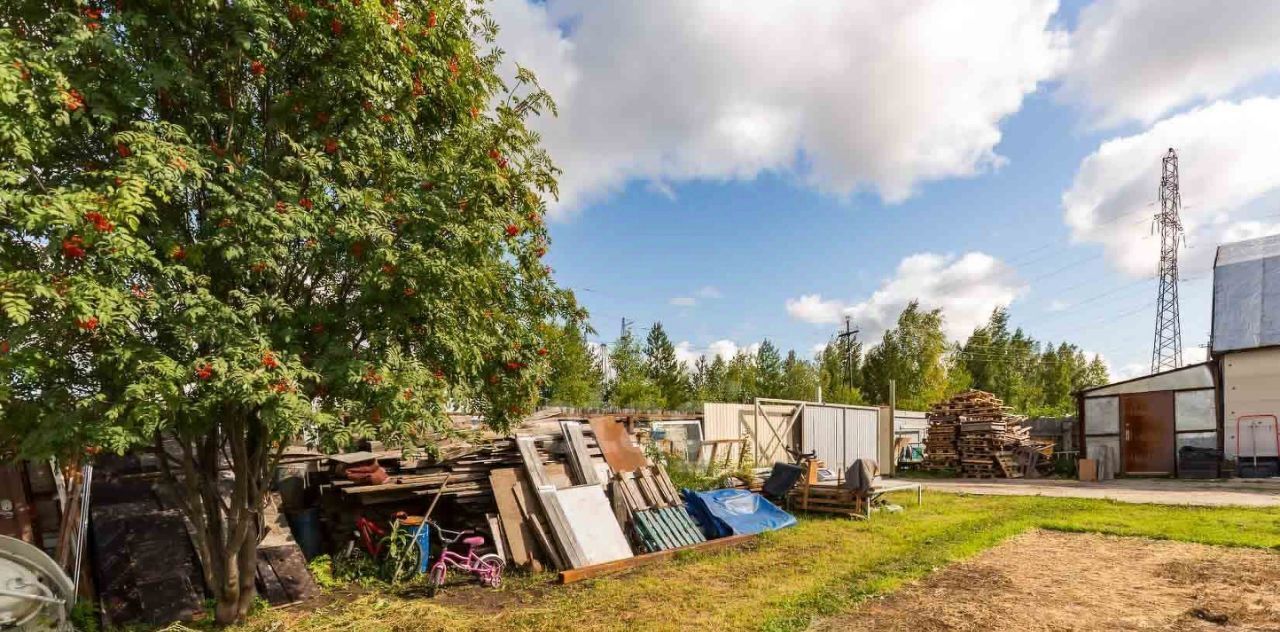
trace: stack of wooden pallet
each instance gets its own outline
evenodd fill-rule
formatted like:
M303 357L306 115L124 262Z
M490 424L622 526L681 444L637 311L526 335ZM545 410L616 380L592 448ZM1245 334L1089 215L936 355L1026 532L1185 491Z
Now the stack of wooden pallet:
M999 477L1014 478L1022 476L1015 454L1015 448L1030 441L1029 429L1022 424L1023 418L1011 414L1008 406L996 396L988 392L972 390L957 395L946 401L933 406L928 413L930 425L926 446L926 466L932 469L958 469L961 475L968 477L989 478Z
M957 444L959 426L958 422L954 416L936 413L931 411L927 415L929 426L925 444L924 467L929 470L955 470L959 464L959 455Z

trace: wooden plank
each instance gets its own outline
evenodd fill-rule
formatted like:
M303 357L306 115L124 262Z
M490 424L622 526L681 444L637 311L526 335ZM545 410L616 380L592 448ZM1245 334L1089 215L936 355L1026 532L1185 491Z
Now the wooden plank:
M594 464L589 455L580 423L572 421L561 421L560 426L565 439L569 461L579 484L588 485L599 485L601 482L597 475Z
M665 489L670 501L674 504L684 504L679 490L674 485L665 467L661 464L658 464L653 467L656 471L656 479L661 487Z
M530 482L536 488L541 488L552 484L546 474L537 451L534 439L528 436L518 436L516 440L517 447Z
M508 562L512 560L509 554L510 549L506 541L506 537L498 514L487 513L485 517L493 540L497 555Z
M649 505L653 507L661 507L667 504L647 471L642 469L638 471L638 475L636 479L637 485Z
M293 602L268 561L260 553L256 562L256 577L260 593L270 605L280 605Z
M660 562L671 559L679 552L710 552L743 545L757 538L759 534L747 534L727 537L708 541L692 546L669 549L635 556L627 559L584 567L565 570L559 573L558 580L563 585Z
M548 564L554 569L561 570L571 568L563 559L557 548L551 540L542 522L542 518L537 514L532 505L532 495L531 486L527 480L522 479L514 489L514 493L525 523L531 530ZM536 571L542 571L542 562L537 554L530 548L531 560L531 567Z
M627 472L620 475L622 483L627 492L628 498L633 504L632 511L638 511L651 508L650 504L645 498L636 483L633 472Z
M502 526L508 541L511 562L519 566L529 566L532 561L531 548L533 536L530 526L524 521L516 497L516 488L518 484L518 471L514 468L500 468L492 471L489 476Z
M556 494L556 489L546 474L536 450L535 440L528 436L519 436L516 441L521 457L539 503L547 520L547 535L563 555L562 559L567 565L575 568L586 565L584 554L574 534Z

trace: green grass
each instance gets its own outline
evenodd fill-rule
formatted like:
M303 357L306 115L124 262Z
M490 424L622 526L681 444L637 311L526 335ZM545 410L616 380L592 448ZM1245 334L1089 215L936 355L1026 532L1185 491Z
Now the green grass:
M840 518L808 517L794 528L767 535L750 548L705 555L682 555L670 563L569 586L548 586L550 575L514 579L498 592L460 586L436 600L367 593L347 594L312 612L273 612L262 614L236 632L262 632L287 629L303 632L515 629L520 630L564 629L568 624L579 630L652 629L801 630L815 618L845 612L869 596L887 593L942 566L976 554L1012 536L1032 528L1100 533L1280 550L1280 508L1194 508L1125 504L1101 500L957 495L926 492L924 507L914 508L914 495L902 494L897 501L908 506L902 514L879 515L867 523Z

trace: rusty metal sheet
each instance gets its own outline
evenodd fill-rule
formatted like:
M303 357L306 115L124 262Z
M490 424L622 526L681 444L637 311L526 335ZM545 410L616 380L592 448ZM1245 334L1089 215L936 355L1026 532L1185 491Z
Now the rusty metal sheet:
M1175 465L1174 417L1173 394L1167 390L1149 393L1121 395L1122 448L1124 457L1124 473L1137 475L1165 475L1173 473Z
M643 451L632 442L630 435L624 425L611 416L592 417L589 422L606 462L614 472L624 472L633 471L647 466L647 460Z

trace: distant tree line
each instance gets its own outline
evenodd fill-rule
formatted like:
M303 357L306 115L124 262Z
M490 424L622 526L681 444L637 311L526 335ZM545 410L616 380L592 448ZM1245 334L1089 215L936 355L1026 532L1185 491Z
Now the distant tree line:
M607 350L608 376L598 353L591 348L584 330L570 323L550 333L551 373L543 389L545 404L696 411L703 402L748 402L757 397L815 401L820 393L824 402L873 405L889 403L890 381L894 382L898 408L920 410L970 387L995 393L1018 412L1031 415L1064 415L1074 413L1073 391L1109 382L1107 369L1100 357L1087 358L1078 346L1068 343L1039 342L1018 328L1010 330L1007 311L999 308L961 344L948 342L943 330L944 315L940 309L924 310L914 301L901 313L895 326L886 331L879 343L864 351L863 343L850 337L834 337L810 359L790 350L784 355L770 340L764 340L753 350L741 349L731 358L700 356L690 365L682 362L661 323L654 323L642 342L628 330Z

